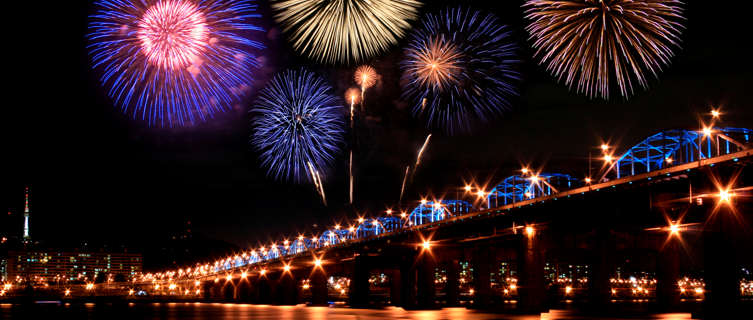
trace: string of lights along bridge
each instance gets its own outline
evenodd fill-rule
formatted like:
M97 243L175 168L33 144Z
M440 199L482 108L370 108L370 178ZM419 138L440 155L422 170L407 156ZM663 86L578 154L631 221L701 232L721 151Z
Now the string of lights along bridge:
M600 176L577 178L567 174L537 171L523 167L520 173L507 177L488 191L472 185L464 185L465 198L476 198L473 203L460 199L421 199L412 211L393 212L390 208L385 215L370 218L359 217L350 224L337 224L320 234L312 235L300 235L206 264L200 264L163 272L139 275L141 281L188 279L224 274L237 268L246 268L253 265L289 258L315 250L333 248L401 232L414 231L441 223L459 222L466 218L495 211L512 209L516 207L600 189L633 179L667 169L683 169L689 171L696 167L684 167L694 163L700 164L705 160L731 156L748 150L753 138L753 130L745 128L717 127L710 125L697 130L667 130L652 135L616 156L616 147L605 144L601 145L602 155L596 160L601 163ZM729 198L730 190L719 190ZM714 118L718 118L718 113L714 111ZM735 163L739 158L731 158ZM424 246L430 245L427 241Z

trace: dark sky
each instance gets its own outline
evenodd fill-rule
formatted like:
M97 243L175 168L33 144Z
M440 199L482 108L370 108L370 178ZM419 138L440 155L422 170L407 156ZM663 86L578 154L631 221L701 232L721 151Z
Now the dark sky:
M23 203L23 186L28 183L33 189L33 236L51 243L84 239L117 242L139 247L164 239L168 230L178 230L186 220L192 220L194 232L245 246L310 227L313 223L330 224L336 219L356 214L346 205L345 151L341 155L325 186L330 206L322 206L312 186L279 183L267 178L259 166L258 156L249 146L249 117L245 109L228 112L204 124L180 129L153 129L120 113L104 93L90 67L85 38L89 4L85 1L52 1L57 4L33 2L12 5L5 33L4 101L2 105L2 165L0 207L20 213ZM567 89L533 61L523 25L521 1L495 1L491 4L470 0L473 6L493 12L513 29L521 50L523 79L520 98L514 101L514 109L470 136L448 137L436 131L406 198L414 200L429 193L440 195L470 179L495 182L525 164L584 177L588 152L605 138L623 149L662 129L697 127L699 114L714 106L723 106L725 125L753 127L753 111L751 107L750 19L748 11L707 1L694 1L686 6L687 25L681 46L671 64L650 87L626 101L617 96L610 101L590 100ZM413 161L428 131L399 100L398 67L402 52L397 45L393 50L368 62L382 75L382 81L366 95L371 120L357 132L361 140L357 158L356 211L370 214L396 204L404 167ZM269 63L257 75L256 89L275 72L304 65L326 76L339 94L351 85L352 67L324 67L295 55L266 12L261 24L270 32L262 39L269 47L262 54ZM434 11L453 1L433 1L421 12Z

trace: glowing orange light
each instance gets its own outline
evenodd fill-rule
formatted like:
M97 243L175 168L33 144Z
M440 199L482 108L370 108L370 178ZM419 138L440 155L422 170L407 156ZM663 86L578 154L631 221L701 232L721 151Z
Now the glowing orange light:
M364 221L364 218L358 218L358 222L361 223L365 222Z
M472 188L471 187L470 185L466 185L465 184L464 189L466 192L470 192Z
M704 127L702 130L703 134L708 137L709 136L711 135L712 131L712 129L708 127Z
M420 202L423 206L424 205L427 203L427 200L425 199L421 199Z
M611 162L613 159L614 158L610 155L605 155L604 157L604 161L607 162Z
M195 286L199 286L200 284L200 280L199 282L198 280L194 282Z
M388 215L391 215L393 211L392 209L387 209L386 212Z
M317 257L314 261L314 265L317 267L321 267L322 265L322 260L318 258Z
M529 169L525 167L521 169L521 171L523 174L527 174L529 171Z
M674 235L675 235L679 234L680 228L678 224L671 224L669 227L670 233Z
M592 179L588 177L583 180L587 183L591 183L592 181Z
M728 191L730 190L720 190L718 195L721 202L729 202L732 196L734 196Z
M534 227L530 226L526 226L528 227L525 227L525 231L528 236L528 237L532 237L534 235L535 231Z
M355 228L352 226L351 225L348 229L350 233L351 231L351 233L355 232Z
M570 294L572 291L572 287L570 286L566 286L565 290L565 294Z
M283 269L285 272L289 272L291 269L290 265L284 265Z
M609 149L609 146L606 144L602 144L600 147L602 151L605 151Z
M664 160L669 164L671 164L673 161L674 160L670 157L668 157Z
M483 198L485 196L485 192L481 190L480 190L477 192L477 196L481 198Z
M231 281L233 279L232 275L227 275L226 277L226 281ZM243 277L243 274L241 274L241 277Z
M431 245L430 241L426 240L424 240L422 244L423 249L425 250L429 250L431 246Z
M265 269L261 269L260 271L260 275L263 276L266 274L267 270Z
M70 296L71 291L69 290L71 289L66 289L65 292L65 296ZM128 292L132 294L132 291L134 290L131 290Z
M401 217L404 218L408 215L407 214L406 212L401 212Z

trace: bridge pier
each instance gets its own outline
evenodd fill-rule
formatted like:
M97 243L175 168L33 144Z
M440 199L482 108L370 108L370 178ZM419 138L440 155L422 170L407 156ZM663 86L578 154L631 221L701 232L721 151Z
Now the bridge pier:
M610 229L600 226L595 229L592 241L590 277L588 279L588 291L589 301L594 311L603 311L607 309L611 299L611 291L610 276L615 268L613 255L616 249L612 237Z
M433 308L435 307L435 300L436 296L435 287L435 272L436 262L434 257L429 251L421 253L416 261L417 281L417 291L416 293L417 307L422 309Z
M400 262L400 268L401 292L400 296L401 298L400 305L404 308L416 308L417 304L417 271L415 267L416 263L416 257L415 253L406 253Z
M488 307L491 303L492 296L491 283L491 279L490 275L492 270L492 265L496 259L493 248L488 245L484 245L477 248L472 254L472 263L474 270L474 283L473 287L474 291L473 300L473 307L478 308L483 308Z
M670 238L664 247L659 250L657 259L656 288L656 299L660 309L667 311L672 311L677 307L680 301L680 294L677 282L680 276L679 267L680 267L679 258L679 250L682 249L676 238L670 234Z
M732 231L726 225L733 221L725 221L731 217L726 208L717 213L716 221L710 223L703 235L704 257L704 278L705 282L704 313L704 319L730 319L739 314L738 305L740 290L738 275L739 271L736 261L734 249L737 245L731 236Z
M451 307L459 305L459 291L460 263L459 259L451 259L445 264L446 275L447 279L445 285L445 291L446 305Z
M400 269L396 269L390 270L389 274L390 284L390 304L394 306L402 306L402 279Z
M276 281L277 285L277 290L276 295L275 304L282 305L293 305L297 304L298 298L298 293L296 280L294 276L290 271L286 272L284 271L279 274L278 280Z
M546 292L544 274L544 256L541 232L531 229L533 232L527 233L520 238L520 249L518 257L518 279L517 289L519 298L518 305L519 310L528 313L539 313L544 309L546 298Z
M328 303L328 299L327 278L323 268L314 266L310 274L309 282L311 293L311 304L315 306L326 306Z
M350 306L355 307L361 307L368 306L369 302L369 271L368 255L364 253L361 253L354 257L353 270L350 278L349 301Z

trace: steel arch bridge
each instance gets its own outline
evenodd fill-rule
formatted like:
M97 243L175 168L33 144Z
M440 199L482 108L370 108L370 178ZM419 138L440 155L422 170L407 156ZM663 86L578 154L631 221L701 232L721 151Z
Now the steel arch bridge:
M372 218L359 218L346 228L338 225L310 238L301 236L292 240L288 239L206 264L157 273L141 274L141 281L155 281L179 279L189 279L213 276L235 269L283 258L287 259L319 249L335 247L393 232L401 232L474 212L479 210L467 201L457 200L447 200L421 201L408 215L389 215ZM612 162L602 178L611 172L615 173L618 179L635 175L640 175L672 167L703 160L752 150L753 130L745 128L715 127L698 131L686 130L666 130L650 136L630 148ZM583 187L584 182L567 174L557 173L532 173L527 175L514 175L505 178L484 197L489 207L501 207L520 202L529 203L539 198L556 197L566 191Z
M486 199L488 206L493 207L510 204L543 196L551 195L559 192L559 190L566 190L581 185L580 181L566 174L558 173L538 173L540 174L522 175L515 175L507 177L490 191Z
M731 153L746 149L746 145L751 143L753 136L753 129L725 127L723 128L708 128L698 131L694 131L678 129L663 131L647 138L632 147L618 158L614 166L617 178L657 170L670 166L677 165Z

